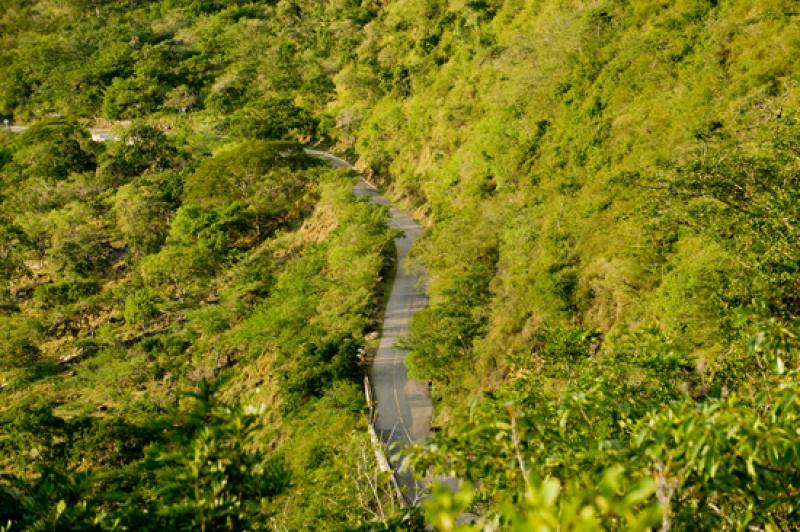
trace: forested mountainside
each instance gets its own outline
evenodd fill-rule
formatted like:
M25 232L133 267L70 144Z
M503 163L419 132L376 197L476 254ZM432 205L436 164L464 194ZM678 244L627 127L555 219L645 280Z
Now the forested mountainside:
M3 377L0 458L5 475L0 497L0 515L12 528L70 529L123 527L140 530L242 528L273 515L277 526L295 528L323 520L355 525L370 516L382 494L371 494L370 503L338 495L343 487L354 490L374 465L365 428L365 403L357 354L366 333L375 328L389 236L383 211L351 197L351 178L301 154L286 154L293 146L256 140L225 145L211 154L179 151L162 132L148 126L131 126L120 141L98 146L80 128L62 121L45 121L7 141L12 158L3 168L4 283L0 365Z
M0 0L0 114L35 126L0 140L0 303L0 529L415 529L452 530L465 511L477 517L462 529L575 530L608 529L794 529L800 519L800 387L798 376L800 321L800 9L795 1L651 0L410 0L246 1L182 0ZM418 476L441 474L464 481L458 494L434 486L421 511L402 511L392 502L385 475L375 473L357 356L380 321L380 302L393 262L386 213L349 193L355 177L304 156L300 146L313 144L346 154L430 229L413 251L429 275L430 308L417 314L405 345L413 374L432 384L438 432L408 457ZM118 128L121 140L95 144L85 130L90 124Z

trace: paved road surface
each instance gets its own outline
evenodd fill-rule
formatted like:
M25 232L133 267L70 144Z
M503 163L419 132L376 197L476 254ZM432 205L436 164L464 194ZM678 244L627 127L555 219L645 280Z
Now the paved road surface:
M116 138L113 133L109 130L105 129L89 129L90 133L93 140L99 142L103 142L107 140L115 140ZM29 126L10 126L6 129L14 133L18 133L26 130ZM4 126L0 126L1 130Z
M397 255L397 271L386 307L379 345L370 371L377 407L375 430L384 442L399 448L408 443L428 436L431 427L432 403L428 388L425 384L408 377L405 352L395 346L396 340L408 334L412 315L427 306L427 298L420 281L420 272L409 260L408 254L412 245L422 235L422 227L395 206L366 181L361 180L354 190L355 194L390 208L390 227L403 230L404 235L396 239ZM408 501L414 503L421 494L422 485L407 474L399 474L398 479L405 490ZM309 154L330 161L334 166L352 168L348 162L324 152L305 150ZM400 464L396 461L391 464L396 471Z

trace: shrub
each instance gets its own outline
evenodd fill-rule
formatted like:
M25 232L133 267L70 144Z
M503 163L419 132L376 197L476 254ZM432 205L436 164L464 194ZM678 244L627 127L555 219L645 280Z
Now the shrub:
M64 305L74 303L84 297L98 293L100 289L100 284L96 281L77 280L59 282L38 286L34 292L34 297L41 305L46 307L58 305Z
M149 321L157 317L160 313L159 306L161 302L161 296L155 291L148 289L141 289L128 296L125 302L124 314L125 322L131 325L140 324Z
M38 359L41 353L37 345L37 341L41 335L41 325L35 320L30 319L20 322L0 316L0 369L27 367Z

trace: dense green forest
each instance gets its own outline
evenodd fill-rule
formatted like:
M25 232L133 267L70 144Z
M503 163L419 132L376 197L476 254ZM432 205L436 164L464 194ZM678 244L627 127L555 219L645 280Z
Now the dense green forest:
M795 529L800 518L800 11L792 0L394 0L0 0L0 116L34 126L0 140L0 530L245 530L388 530L421 528L514 530ZM432 384L437 432L407 457L419 476L442 475L463 480L457 494L435 486L419 511L400 509L371 454L358 354L370 349L393 256L386 211L351 195L356 176L303 155L304 144L343 153L429 229L413 251L427 271L430 306L416 315L406 346L413 375ZM113 127L119 140L92 142L89 126ZM455 524L466 511L477 517L472 524Z

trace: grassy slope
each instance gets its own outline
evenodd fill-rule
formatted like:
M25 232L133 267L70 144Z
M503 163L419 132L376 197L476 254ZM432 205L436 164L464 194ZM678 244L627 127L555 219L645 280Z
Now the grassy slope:
M365 406L355 356L364 335L376 326L374 301L383 287L379 281L389 237L383 211L351 196L352 176L314 165L299 172L308 187L306 197L296 207L307 214L265 240L253 240L252 231L236 238L233 254L209 257L201 249L180 247L179 229L168 229L173 236L147 254L126 254L98 276L100 292L75 303L43 305L37 297L21 300L18 311L4 314L13 326L42 323L42 332L31 338L40 351L31 365L3 367L3 402L0 412L5 427L1 441L8 450L26 448L30 454L8 454L1 464L8 473L24 473L52 444L33 420L17 423L35 409L50 406L53 413L85 435L66 446L64 467L93 471L99 480L93 490L111 489L127 475L120 467L134 468L148 444L157 439L167 415L183 404L182 393L195 387L201 378L224 377L223 398L264 408L259 446L283 456L292 471L293 489L274 506L286 526L334 521L358 525L377 503L340 496L341 482L355 483L359 475L373 467L366 430ZM56 270L46 254L34 279L23 269L11 284L33 288L74 280L74 275ZM125 302L143 290L157 295L155 315L130 323ZM119 235L112 212L100 204L91 209L88 223L101 227L112 237ZM58 365L59 357L78 352L82 345L86 353L69 365ZM151 173L133 180L126 187L145 187ZM194 271L191 262L210 261L208 269ZM77 324L74 330L52 328L61 321ZM183 275L179 292L166 279ZM19 214L33 220L48 213L24 211ZM112 187L101 194L113 199L123 192ZM315 346L327 346L333 353L314 355ZM22 251L25 257L40 256L31 248ZM30 443L28 430L44 439ZM169 216L178 221L187 207ZM182 248L189 258L169 252ZM169 257L163 271L159 257Z

